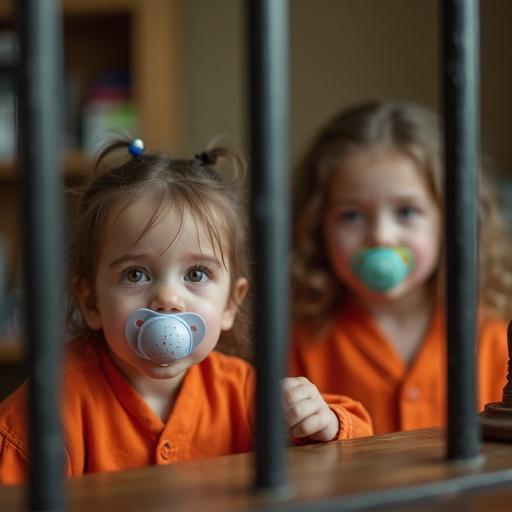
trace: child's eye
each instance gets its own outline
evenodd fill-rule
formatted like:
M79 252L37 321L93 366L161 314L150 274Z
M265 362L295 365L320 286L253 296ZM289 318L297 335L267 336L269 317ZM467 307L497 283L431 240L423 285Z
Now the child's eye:
M409 206L406 206L399 208L397 212L400 217L406 219L410 218L419 213L419 210L415 207Z
M148 281L149 277L147 273L142 269L138 268L131 268L123 272L123 279L131 283L138 283Z
M346 211L341 212L338 216L339 220L343 221L344 222L354 222L362 219L363 217L361 212L354 210L348 210Z
M204 268L200 267L197 267L192 269L188 271L185 277L186 280L195 283L199 283L207 281L209 277L207 272Z

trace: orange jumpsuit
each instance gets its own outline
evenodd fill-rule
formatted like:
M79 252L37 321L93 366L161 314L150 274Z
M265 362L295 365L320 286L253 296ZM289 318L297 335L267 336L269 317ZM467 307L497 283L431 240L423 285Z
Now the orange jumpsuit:
M315 339L304 328L296 327L293 335L290 368L290 375L303 375L309 379L323 392L347 395L362 403L371 416L375 433L382 433L444 425L446 414L446 365L444 319L441 310L436 313L418 353L408 368L392 345L380 331L369 315L356 305L349 305L344 308L335 320L332 331L323 338ZM478 338L477 361L477 377L478 407L481 411L486 402L501 401L505 383L508 358L506 336L507 324L501 320L482 322Z
M67 344L66 366L63 375L61 403L62 428L67 475L80 475L91 472L110 471L203 458L249 451L253 446L252 413L254 382L254 371L248 363L240 359L214 352L199 364L192 366L186 374L171 414L164 424L123 376L109 357L103 343L79 338ZM0 483L21 483L26 479L29 456L28 443L28 431L25 420L25 409L27 394L26 382L0 405ZM361 405L346 397L326 396L326 400L340 420L339 439L371 435L371 421Z

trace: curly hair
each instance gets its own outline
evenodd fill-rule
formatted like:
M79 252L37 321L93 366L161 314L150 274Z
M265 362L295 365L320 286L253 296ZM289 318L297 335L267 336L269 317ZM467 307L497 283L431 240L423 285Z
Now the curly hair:
M129 156L130 139L118 139L109 144L100 154L93 169L83 185L71 190L72 215L68 230L67 253L68 268L67 313L67 327L70 335L82 335L90 331L81 313L73 284L84 279L93 292L98 262L105 235L105 227L109 216L117 207L125 208L138 197L147 196L154 198L154 208L149 221L139 235L140 240L157 222L171 200L179 219L183 220L185 212L193 213L198 226L204 226L221 263L229 270L232 287L239 277L249 278L249 267L247 251L246 162L242 156L226 148L214 147L189 159L176 159L163 154L145 152ZM243 357L249 357L249 322L248 305L246 300L239 308L233 328L221 334L218 349L228 353L235 353ZM225 159L231 166L231 171L222 173L214 169L219 158Z
M346 295L346 288L335 276L326 255L321 226L326 200L326 191L331 175L339 166L341 161L354 153L374 148L393 148L411 158L425 175L430 191L440 210L444 212L444 193L442 135L439 118L431 111L415 103L390 101L365 103L339 113L322 128L296 169L293 211L295 221L291 271L292 279L292 311L294 320L320 328L328 323ZM482 166L479 181L479 303L486 314L508 318L512 311L512 272L504 224L499 212L494 185L486 166ZM443 301L444 291L443 280L444 264L440 263L430 280L433 300Z

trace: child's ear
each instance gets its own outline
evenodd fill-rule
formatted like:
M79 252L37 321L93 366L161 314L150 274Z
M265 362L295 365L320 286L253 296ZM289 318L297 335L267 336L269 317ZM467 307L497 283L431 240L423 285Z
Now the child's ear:
M99 330L102 326L101 317L96 307L94 294L88 282L84 278L78 279L73 284L75 293L78 300L79 306L83 316L88 326L92 330Z
M221 324L221 329L225 331L232 328L238 309L246 296L249 289L249 283L247 279L243 277L237 279L230 298L229 299L224 312Z

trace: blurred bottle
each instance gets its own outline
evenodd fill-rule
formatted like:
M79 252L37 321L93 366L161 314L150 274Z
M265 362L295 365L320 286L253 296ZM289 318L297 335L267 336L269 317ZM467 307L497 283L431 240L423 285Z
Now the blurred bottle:
M138 117L131 99L129 74L120 72L109 72L99 76L91 90L83 112L83 149L87 154L92 155L98 152L108 139L116 135L123 134L134 136L138 129Z

